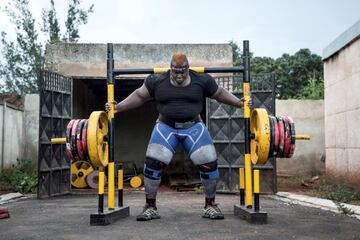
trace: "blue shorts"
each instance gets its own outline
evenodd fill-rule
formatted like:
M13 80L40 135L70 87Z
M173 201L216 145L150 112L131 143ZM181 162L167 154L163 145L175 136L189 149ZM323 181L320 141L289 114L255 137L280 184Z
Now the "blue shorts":
M212 139L207 128L203 122L199 122L188 128L175 129L159 121L158 121L154 127L152 133L147 150L146 156L155 159L164 163L169 164L176 150L179 143L182 143L185 151L192 161L197 165L209 163L218 160Z

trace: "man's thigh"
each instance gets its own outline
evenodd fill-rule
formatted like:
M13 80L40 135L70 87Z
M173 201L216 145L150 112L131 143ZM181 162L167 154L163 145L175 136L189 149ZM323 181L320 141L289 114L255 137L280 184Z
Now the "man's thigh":
M175 152L178 145L178 140L175 134L173 129L162 123L158 122L154 127L149 142L146 153L146 157L151 157L149 158L155 159L164 163L167 165L169 164Z
M217 156L216 151L211 137L209 132L206 126L201 121L190 128L186 129L180 132L185 135L185 139L183 143L185 152L186 152L195 165L199 165L207 163L217 161Z

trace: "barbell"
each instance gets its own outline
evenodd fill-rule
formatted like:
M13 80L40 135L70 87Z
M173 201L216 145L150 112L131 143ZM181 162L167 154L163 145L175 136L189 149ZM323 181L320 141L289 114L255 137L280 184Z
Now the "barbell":
M269 157L288 158L292 157L295 150L295 146L296 140L308 140L311 138L307 135L295 135L295 124L292 118L287 116L280 117L269 115L265 108L256 108L252 111L250 119L251 155L251 160L253 164L265 164ZM109 149L108 138L109 127L107 114L102 111L93 111L88 119L74 119L69 122L66 131L66 138L57 138L51 139L52 144L61 143L66 143L66 152L73 162L80 160L89 160L94 167L106 167L108 164L108 153Z

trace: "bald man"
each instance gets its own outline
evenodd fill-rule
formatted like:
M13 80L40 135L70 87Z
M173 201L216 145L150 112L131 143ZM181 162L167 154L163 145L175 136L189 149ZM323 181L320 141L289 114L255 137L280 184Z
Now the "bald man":
M175 53L172 57L169 71L159 74L153 74L148 76L141 87L137 89L123 101L115 105L115 112L121 112L138 107L150 100L154 99L156 104L159 115L152 132L147 149L144 167L144 179L146 202L145 206L141 214L137 216L137 221L146 221L160 218L156 204L156 196L161 180L161 173L170 162L177 148L179 143L181 143L186 153L199 170L202 183L204 188L205 198L205 203L203 217L213 219L224 219L224 216L215 201L216 187L219 177L219 173L217 165L217 155L210 135L200 116L203 106L203 101L204 97L212 98L219 102L231 105L239 108L243 108L244 100L238 98L223 88L218 86L214 79L208 74L201 74L189 69L189 63L185 53ZM105 108L108 112L111 107L107 103ZM251 100L248 105L251 106Z

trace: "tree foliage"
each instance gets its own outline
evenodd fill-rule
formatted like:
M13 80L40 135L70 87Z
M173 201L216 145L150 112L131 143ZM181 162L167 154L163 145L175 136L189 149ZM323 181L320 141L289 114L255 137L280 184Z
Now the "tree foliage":
M5 10L11 21L16 27L16 38L15 42L11 41L7 41L7 34L2 31L1 34L1 42L3 46L2 53L5 61L0 62L0 75L4 80L2 91L22 93L25 92L36 92L38 87L37 80L37 74L42 66L43 60L42 53L43 55L42 46L38 40L38 33L35 28L35 21L28 7L28 0L16 0L6 6Z
M253 54L250 54L251 75L254 76L261 74L268 73L274 74L276 79L277 93L277 97L281 99L287 99L291 98L302 99L323 99L324 94L323 64L320 56L311 52L309 49L301 49L292 55L288 54L283 54L280 58L275 59L268 57L253 57ZM239 46L233 42L229 42L233 50L233 63L235 66L242 64L242 53Z
M79 8L80 0L69 0L69 5L67 19L65 23L66 27L66 33L63 38L63 41L68 42L77 42L80 37L79 34L79 26L87 23L88 18L88 14L93 12L93 5L87 10L83 10Z
M0 38L2 45L0 61L0 68L1 92L15 92L21 94L38 92L38 76L43 65L44 61L44 48L45 44L40 40L39 33L36 27L37 23L29 9L29 0L11 0L4 10L11 22L15 27L15 41L8 40L7 33L2 30ZM81 0L69 0L68 7L68 12L65 23L66 30L62 38L58 17L57 19L54 0L50 0L50 9L43 10L42 19L41 32L47 36L47 43L51 44L61 42L76 42L80 39L79 31L79 27L87 23L89 13L93 12L93 5L87 10L80 9Z
M48 34L49 38L48 42L51 43L56 43L60 42L60 28L58 19L56 15L56 11L54 1L52 0L50 2L51 5L49 10L43 10L42 15L42 20L43 24L42 27L42 31Z

